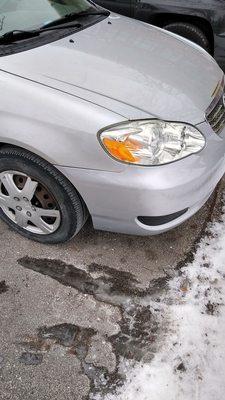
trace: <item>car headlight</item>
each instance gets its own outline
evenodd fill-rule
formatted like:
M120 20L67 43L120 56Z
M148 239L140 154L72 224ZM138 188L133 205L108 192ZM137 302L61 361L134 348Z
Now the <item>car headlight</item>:
M205 139L198 129L188 124L173 122L168 122L160 120L140 120L138 121L132 121L123 123L102 129L99 133L99 139L104 149L114 158L122 162L141 165L160 165L172 162L198 152L204 148L205 144Z

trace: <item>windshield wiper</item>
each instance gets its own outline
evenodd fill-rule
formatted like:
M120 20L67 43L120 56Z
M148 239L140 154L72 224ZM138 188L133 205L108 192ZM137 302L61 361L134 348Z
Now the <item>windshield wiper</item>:
M11 43L23 40L38 36L43 32L55 30L74 28L78 29L82 27L82 25L78 23L76 24L72 24L65 26L54 26L45 28L41 28L34 30L13 30L6 33L1 36L0 37L0 45L4 45L11 44Z
M108 16L111 12L104 10L100 11L73 13L68 14L61 18L57 20L51 22L45 25L38 29L32 30L14 30L7 32L0 37L0 45L5 45L10 44L14 42L31 38L39 36L43 32L54 30L66 29L73 28L73 27L78 29L82 27L80 23L65 25L66 23L71 22L78 18L88 16L95 15L99 15Z
M17 30L12 30L0 36L0 44L7 44L13 42L17 40L24 39L32 37L39 36L39 31L35 31Z
M85 11L77 13L78 12L74 12L67 14L64 16L58 19L48 23L41 28L43 29L59 25L72 21L79 18L88 16L97 15L109 16L110 14L110 12L106 10L101 10L97 11Z

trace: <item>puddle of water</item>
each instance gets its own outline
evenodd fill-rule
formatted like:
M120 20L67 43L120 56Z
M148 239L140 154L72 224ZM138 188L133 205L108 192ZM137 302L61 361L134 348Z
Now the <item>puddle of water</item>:
M111 392L123 383L124 378L119 371L119 364L121 359L129 360L133 362L138 361L146 362L150 361L155 350L155 341L162 329L157 319L157 312L147 305L141 303L142 298L158 293L167 286L168 276L153 280L144 289L132 273L113 269L109 267L93 263L88 266L86 271L81 270L72 265L69 265L59 260L45 259L37 259L29 257L25 257L18 260L18 262L21 266L48 276L64 285L74 288L80 292L94 296L97 301L106 302L113 306L119 307L122 317L120 324L120 332L116 335L106 338L111 343L117 362L116 368L114 372L109 373L107 369L102 367L97 367L92 364L85 361L90 344L91 338L97 333L92 329L87 329L79 326L68 324L64 324L48 327L39 327L36 337L24 343L30 350L34 349L44 352L52 343L56 343L68 349L67 353L76 355L80 361L84 372L89 377L91 389L88 399L94 398L96 394L101 394Z
M26 268L40 273L51 277L63 285L72 287L78 290L82 293L93 294L97 291L98 287L98 283L94 281L90 275L85 271L77 268L72 265L67 264L59 260L43 259L37 259L29 257L25 257L18 260L19 264Z
M50 339L54 341L56 343L61 345L65 347L69 347L73 345L78 334L80 330L77 326L70 324L68 324L64 323L66 324L61 324L53 326L47 327L45 326L38 329L38 337L43 340L46 339Z
M0 282L0 294L7 292L9 288L7 285L5 280L4 280Z
M59 260L47 259L40 259L32 258L27 256L18 260L18 262L21 266L48 276L56 280L63 285L72 287L78 290L79 292L93 295L96 299L106 301L108 297L110 303L115 305L116 301L112 297L124 297L128 298L139 297L144 297L165 288L169 278L167 276L152 280L146 288L141 287L140 282L131 273L120 270L116 270L107 266L93 263L88 266L88 272L80 269L72 265L67 264ZM95 273L102 274L96 278L91 275Z
M43 355L42 354L38 354L27 352L23 352L19 358L19 362L28 366L36 366L42 363L43 359Z
M83 328L76 325L63 323L65 324L56 325L47 327L47 326L40 327L37 331L36 336L29 337L25 338L25 341L18 343L28 351L23 352L19 359L20 362L26 365L37 365L41 363L45 352L50 350L55 344L57 344L65 348L65 355L75 355L79 360L84 373L90 380L91 391L96 393L96 389L98 386L98 393L104 382L108 380L114 381L113 374L108 374L107 368L97 367L92 364L85 361L92 337L98 333L90 328Z
M52 326L45 326L38 328L37 332L35 336L29 336L25 338L25 341L18 343L30 350L45 352L51 349L52 345L57 344L62 346L66 348L70 354L77 354L79 359L80 354L80 350L91 337L97 332L90 328L82 328L76 325L64 323Z
M123 315L123 319L121 325L120 324L121 329L120 333L116 336L112 337L112 342L114 346L116 354L118 354L122 357L129 360L140 361L149 361L152 357L153 348L159 333L160 328L155 313L153 313L149 305L145 306L132 304L132 305L124 310Z

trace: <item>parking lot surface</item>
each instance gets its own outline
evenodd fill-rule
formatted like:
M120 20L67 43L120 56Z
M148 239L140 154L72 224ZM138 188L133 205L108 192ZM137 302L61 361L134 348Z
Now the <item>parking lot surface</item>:
M0 221L1 249L0 269L0 399L27 400L71 400L96 399L110 392L123 383L123 371L118 367L121 358L125 364L139 361L150 362L160 343L159 339L161 335L166 333L167 327L157 316L157 306L153 311L148 304L148 298L154 299L156 304L162 293L166 291L168 281L178 272L180 267L192 258L198 241L204 235L207 223L220 214L221 199L224 183L222 182L201 211L183 225L170 232L154 237L137 237L94 231L89 221L80 234L69 243L55 246L47 246L29 241L19 236L9 229L4 223Z

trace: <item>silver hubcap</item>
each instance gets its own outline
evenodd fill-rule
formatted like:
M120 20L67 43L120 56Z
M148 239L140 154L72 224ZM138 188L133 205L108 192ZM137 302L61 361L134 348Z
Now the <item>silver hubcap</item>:
M0 207L8 218L20 227L30 232L37 234L50 234L56 231L60 225L61 217L57 204L48 190L41 184L25 174L15 171L6 171L0 174ZM45 201L44 199L51 199Z

